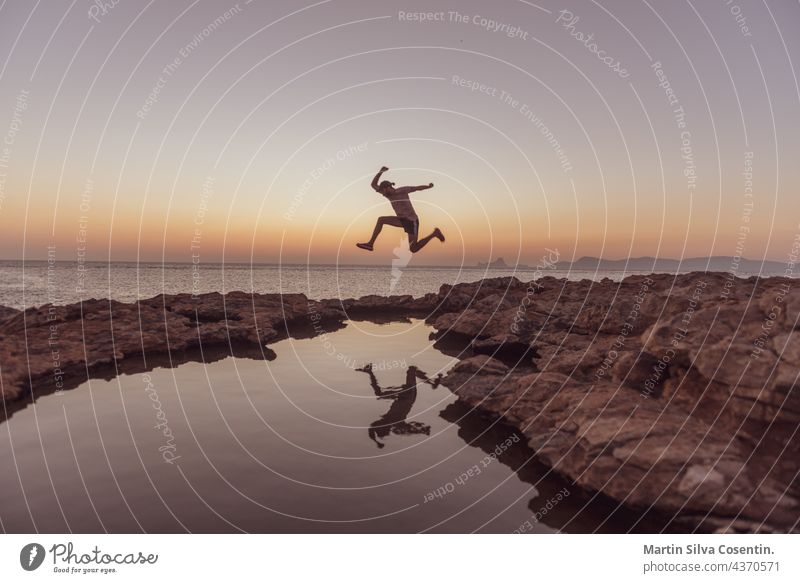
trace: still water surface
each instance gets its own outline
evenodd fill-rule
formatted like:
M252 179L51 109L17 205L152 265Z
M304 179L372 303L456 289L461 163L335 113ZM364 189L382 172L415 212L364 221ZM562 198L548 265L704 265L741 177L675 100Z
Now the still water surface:
M546 532L564 526L571 531L627 530L626 518L618 514L604 523L611 505L595 501L538 464L517 433L464 407L438 379L456 361L432 346L429 327L419 320L387 324L348 322L346 327L322 339L285 340L272 345L274 360L230 357L210 362L190 362L171 368L157 368L145 374L124 374L110 380L90 380L72 390L39 397L34 404L13 412L0 426L0 524L5 532L238 532L512 532L560 493L568 492L534 527L534 532Z

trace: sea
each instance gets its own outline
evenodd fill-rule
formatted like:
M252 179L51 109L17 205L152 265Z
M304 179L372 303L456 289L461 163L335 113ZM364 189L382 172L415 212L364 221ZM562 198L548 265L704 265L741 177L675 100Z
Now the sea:
M145 262L88 262L0 261L0 305L20 309L48 304L63 305L84 300L109 298L125 302L132 302L162 294L244 291L250 293L302 293L313 299L356 298L368 295L411 295L417 298L431 292L437 292L442 285L477 281L483 278L513 276L526 282L547 276L577 281L586 279L596 281L606 278L618 281L629 275L649 273L649 271L569 270L524 268L492 269L473 267L444 267L335 265L211 263L204 264ZM738 277L749 277L750 273L738 273Z

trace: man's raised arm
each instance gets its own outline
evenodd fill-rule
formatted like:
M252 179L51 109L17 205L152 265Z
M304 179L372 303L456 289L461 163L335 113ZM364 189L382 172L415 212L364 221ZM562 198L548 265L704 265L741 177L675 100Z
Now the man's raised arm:
M378 191L379 189L379 181L382 174L388 170L388 168L384 166L383 166L373 179L371 185L374 190Z
M417 191L433 188L433 183L430 183L427 185L412 186L402 187L395 191L400 194L406 194Z

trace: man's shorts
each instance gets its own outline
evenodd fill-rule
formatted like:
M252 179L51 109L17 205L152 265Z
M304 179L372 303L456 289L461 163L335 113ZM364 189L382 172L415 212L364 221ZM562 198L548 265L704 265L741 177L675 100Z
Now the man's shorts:
M407 234L416 236L418 234L418 230L419 222L417 218L411 219L399 217L402 224L402 227Z

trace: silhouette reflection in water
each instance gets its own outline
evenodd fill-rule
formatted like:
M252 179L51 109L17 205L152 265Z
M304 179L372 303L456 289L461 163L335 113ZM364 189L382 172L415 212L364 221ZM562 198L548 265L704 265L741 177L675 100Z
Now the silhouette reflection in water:
M406 371L405 383L401 386L381 387L373 371L372 363L356 370L369 374L370 384L378 399L388 399L392 401L390 408L382 417L371 424L367 434L381 449L386 445L381 441L391 433L398 435L430 434L430 426L424 423L406 420L417 398L417 384L418 378L428 383L435 389L440 385L442 377L441 373L434 379L430 379L426 374L415 366L409 366Z

